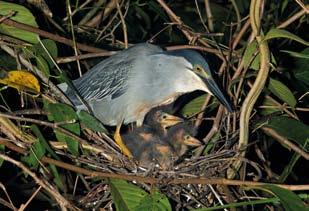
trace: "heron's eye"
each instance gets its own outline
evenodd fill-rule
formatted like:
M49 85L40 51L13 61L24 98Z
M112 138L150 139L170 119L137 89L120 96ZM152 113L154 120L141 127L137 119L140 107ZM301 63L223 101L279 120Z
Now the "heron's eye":
M166 119L167 117L166 113L165 115L164 113L161 117L163 118L161 119Z
M194 67L194 68L196 72L200 73L203 72L203 68L201 66L197 65Z

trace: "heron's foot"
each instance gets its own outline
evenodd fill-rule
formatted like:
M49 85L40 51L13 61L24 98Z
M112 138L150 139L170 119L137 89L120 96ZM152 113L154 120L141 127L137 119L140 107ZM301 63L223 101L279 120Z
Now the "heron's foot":
M121 125L120 125L116 127L116 130L114 134L114 139L117 144L121 150L123 154L131 158L132 158L132 154L131 153L124 143L123 142L121 137L120 132Z

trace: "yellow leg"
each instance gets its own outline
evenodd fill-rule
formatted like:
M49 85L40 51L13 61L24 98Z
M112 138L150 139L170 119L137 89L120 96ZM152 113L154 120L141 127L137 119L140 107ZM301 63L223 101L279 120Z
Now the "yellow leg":
M120 148L124 155L125 155L131 158L132 156L131 152L128 149L123 142L120 134L121 125L117 125L116 130L114 136L114 140L115 140L117 144Z

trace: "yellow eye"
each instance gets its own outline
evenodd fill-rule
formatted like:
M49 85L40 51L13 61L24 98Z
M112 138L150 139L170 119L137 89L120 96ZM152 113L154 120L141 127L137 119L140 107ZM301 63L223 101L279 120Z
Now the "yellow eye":
M197 71L195 72L203 72L203 68L201 66L197 65L196 65L194 69Z

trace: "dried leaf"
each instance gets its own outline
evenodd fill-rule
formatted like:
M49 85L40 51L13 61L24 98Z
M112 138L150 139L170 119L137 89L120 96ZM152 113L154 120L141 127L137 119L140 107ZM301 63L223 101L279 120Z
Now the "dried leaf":
M0 83L4 84L8 86L16 89L19 91L28 91L36 93L40 93L40 87L39 82L35 76L31 73L27 71L23 70L12 70L14 71L5 72L4 74L0 74L5 76L3 77L0 76Z

